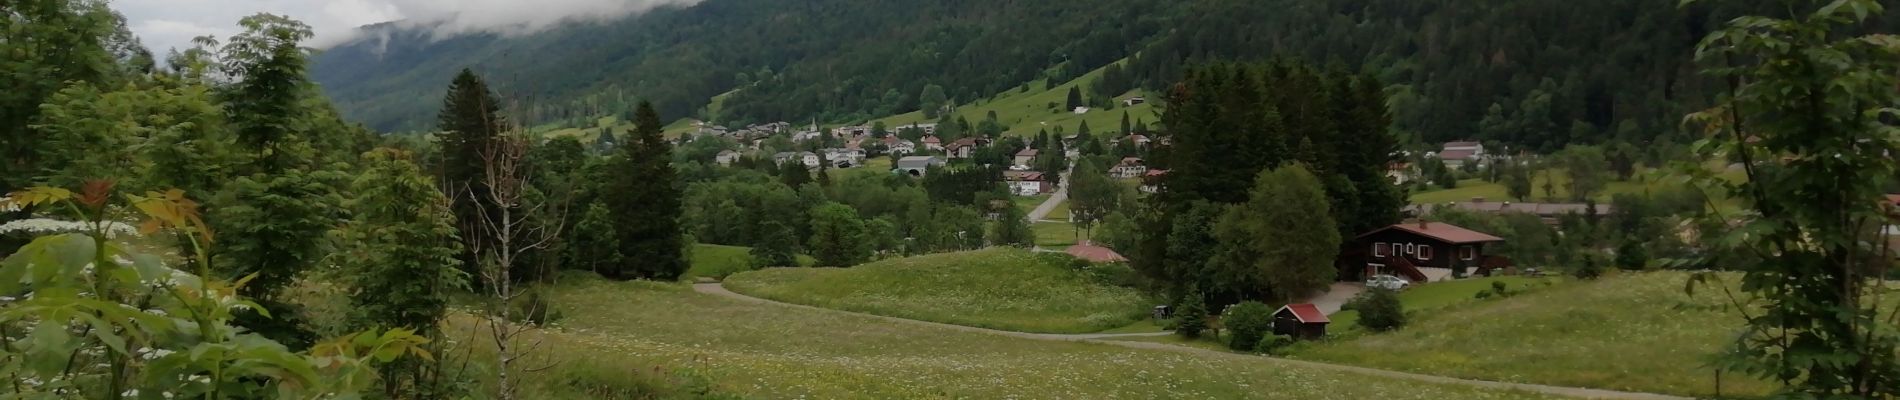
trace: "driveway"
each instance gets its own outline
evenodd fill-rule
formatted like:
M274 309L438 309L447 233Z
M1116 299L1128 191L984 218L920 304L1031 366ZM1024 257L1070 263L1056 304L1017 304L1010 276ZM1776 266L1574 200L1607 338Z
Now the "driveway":
M1344 304L1366 290L1362 283L1354 283L1339 282L1332 284L1328 292L1316 296L1308 301L1314 305L1325 314L1331 315L1340 311Z

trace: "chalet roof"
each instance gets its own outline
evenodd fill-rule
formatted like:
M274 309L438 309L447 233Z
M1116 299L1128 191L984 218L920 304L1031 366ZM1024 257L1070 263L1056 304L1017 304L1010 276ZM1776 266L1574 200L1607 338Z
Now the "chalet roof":
M1401 230L1452 244L1496 242L1504 241L1504 239L1487 234L1440 222L1421 222L1419 223L1406 223L1396 224L1360 235L1361 238L1388 230Z
M1119 165L1124 166L1138 166L1143 164L1143 159L1136 157L1127 157L1120 161Z
M1127 137L1128 140L1138 143L1148 142L1150 140L1145 135L1137 134L1132 134Z
M1111 249L1103 247L1096 246L1090 243L1083 243L1069 247L1066 252L1075 257L1097 263L1118 262L1124 262L1128 261L1127 259Z
M1158 177L1165 176L1168 172L1168 170L1162 169L1151 169L1144 175L1147 177Z
M1042 181L1044 177L1043 172L1029 171L1004 171L1004 179L1011 181Z
M922 138L922 142L927 144L932 143L941 143L941 141L938 137L934 136L926 136Z
M1025 148L1014 155L1020 157L1034 157L1038 155L1039 151L1033 148Z
M1301 323L1330 323L1330 319L1313 304L1309 303L1288 304L1279 311L1290 311ZM1276 310L1276 314L1280 313Z
M907 156L899 159L897 163L898 168L926 168L933 165L941 165L943 161L933 156Z
M1473 157L1475 154L1475 150L1448 150L1441 152L1438 156L1439 158L1445 160L1467 160Z
M1458 141L1456 142L1446 142L1442 147L1446 149L1459 148L1464 147L1462 148L1476 147L1481 145L1481 142L1473 141Z

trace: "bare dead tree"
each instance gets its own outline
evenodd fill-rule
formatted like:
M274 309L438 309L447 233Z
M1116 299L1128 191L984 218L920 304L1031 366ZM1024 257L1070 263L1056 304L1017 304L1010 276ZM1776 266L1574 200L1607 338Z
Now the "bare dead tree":
M526 195L533 181L526 167L530 139L518 128L496 136L487 145L481 155L484 173L481 182L485 187L485 194L464 187L466 197L494 207L478 207L477 230L479 234L465 240L476 256L491 305L486 318L490 336L497 350L497 399L514 399L517 377L510 377L510 370L519 361L536 350L542 343L537 339L524 345L516 341L535 328L532 324L516 324L513 306L527 292L518 288L510 274L524 254L547 248L557 240L565 222L564 209L555 201L533 199ZM535 313L540 304L531 304L527 314ZM545 218L531 218L542 214Z

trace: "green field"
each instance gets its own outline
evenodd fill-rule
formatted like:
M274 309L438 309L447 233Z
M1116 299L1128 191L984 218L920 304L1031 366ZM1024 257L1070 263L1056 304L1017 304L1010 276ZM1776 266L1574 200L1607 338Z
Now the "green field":
M1413 286L1401 292L1399 296L1408 314L1413 314L1416 318L1445 308L1478 301L1475 297L1476 292L1490 290L1493 282L1505 283L1508 291L1521 292L1540 290L1561 282L1556 278L1533 278L1514 276L1501 276L1445 281ZM1353 334L1360 329L1357 325L1358 312L1354 310L1343 310L1330 316L1329 334L1337 336Z
M1079 232L1075 229L1074 225L1068 222L1035 222L1030 225L1036 237L1034 245L1051 248L1062 248L1074 245L1078 243Z
M854 168L845 169L835 168L830 168L826 170L834 181L844 178L846 176L854 174L890 174L893 168L891 158L880 156L878 157L866 157L864 165Z
M1144 318L1151 302L1136 290L1099 284L1068 267L1066 254L1035 254L1019 249L994 248L976 251L940 254L875 262L845 269L795 268L770 269L731 275L724 284L733 291L784 302L913 319L1015 331L1053 333L1087 333L1125 326Z
M1121 117L1125 110L1132 121L1143 120L1152 125L1158 122L1157 109L1153 100L1160 100L1155 96L1144 96L1152 102L1130 107L1122 107L1118 100L1141 94L1136 91L1117 95L1115 108L1111 110L1094 109L1083 115L1072 114L1072 110L1056 110L1049 107L1052 102L1058 109L1065 106L1068 90L1072 87L1091 84L1102 75L1106 65L1068 82L1044 89L1042 80L1029 82L1027 93L1016 87L987 99L980 99L973 103L960 105L954 112L974 124L984 120L989 112L994 111L1000 121L1009 127L1005 134L1018 135L1033 135L1042 129L1054 130L1058 125L1071 135L1078 131L1081 123L1086 121L1098 136L1106 132L1119 132ZM920 112L914 112L878 119L893 127L915 123L934 123ZM1082 86L1086 97L1089 86Z
M700 277L721 279L731 274L741 272L753 270L751 263L750 248L746 247L705 244L695 244L692 251L690 268L685 275L687 280ZM815 262L811 257L800 255L798 259L801 265L810 265Z
M1624 273L1594 281L1569 283L1508 298L1489 300L1420 315L1399 332L1358 336L1296 349L1295 358L1466 378L1702 396L1714 395L1714 371L1706 366L1709 358L1732 341L1743 322L1737 313L1722 310L1725 300L1705 289L1693 297L1683 293L1686 272ZM1761 395L1770 392L1773 385L1730 372L1723 377L1722 394ZM1458 290L1445 290L1444 299L1456 297ZM1467 298L1478 289L1468 287Z
M1504 184L1487 182L1481 179L1466 179L1460 181L1456 188L1445 190L1433 184L1431 190L1411 194L1410 201L1414 204L1434 204L1452 202L1465 202L1481 197L1489 201L1513 201ZM1677 178L1652 175L1646 171L1637 173L1628 181L1609 181L1595 199L1601 204L1608 204L1614 195L1629 193L1639 194L1665 187L1682 185ZM1568 178L1563 169L1538 170L1532 174L1532 194L1528 200L1532 202L1552 202L1569 203ZM1724 171L1719 176L1732 181L1739 181L1745 178L1741 171ZM1546 196L1542 186L1549 180L1554 186L1554 196Z
M1154 350L1139 350L1099 344L1042 341L949 330L840 313L747 302L694 293L686 285L643 282L610 282L592 278L569 280L548 292L567 317L555 327L522 339L539 345L515 373L523 379L521 399L604 398L697 398L713 396L771 399L1016 398L1067 399L1134 399L1277 398L1330 399L1410 398L1421 399L1548 399L1534 394L1380 378L1280 364L1266 359L1213 356ZM468 318L453 318L448 332L472 335Z

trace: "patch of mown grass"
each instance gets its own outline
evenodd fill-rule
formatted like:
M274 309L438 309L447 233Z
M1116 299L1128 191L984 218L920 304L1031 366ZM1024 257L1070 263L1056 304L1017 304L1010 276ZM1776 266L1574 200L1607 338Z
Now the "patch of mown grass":
M1399 293L1400 299L1407 313L1415 315L1414 318L1449 307L1475 301L1476 292L1491 290L1493 282L1500 282L1506 284L1507 292L1522 293L1543 288L1561 281L1557 278L1535 278L1516 276L1497 276L1436 282L1413 286ZM1328 331L1336 335L1353 333L1359 329L1357 325L1358 314L1357 310L1343 310L1328 317L1332 321Z
M1084 114L1074 114L1072 110L1064 109L1069 88L1081 86L1087 92L1086 84L1091 84L1101 76L1107 67L1103 66L1069 81L1052 84L1046 89L1042 80L1027 83L1029 90L1024 91L1019 87L1013 87L991 97L960 105L953 113L974 123L982 121L992 112L996 113L998 120L1009 127L1005 135L1032 136L1041 130L1055 131L1060 126L1069 134L1077 133L1081 124L1086 121L1097 136L1119 136L1121 117L1125 111L1132 121L1139 120L1153 124L1158 121L1158 96L1146 96L1151 102L1124 108L1119 101L1128 97L1142 95L1138 89L1115 96L1115 109L1092 109ZM918 111L877 119L893 127L917 123L935 122Z
M1530 399L1551 398L1527 393L1377 378L1342 372L1281 365L1265 359L1214 356L1083 343L1041 341L887 321L863 316L742 301L695 293L685 285L644 282L612 282L592 278L567 280L547 292L568 317L558 325L523 339L543 343L523 368L555 365L550 370L517 372L525 379L521 398L622 398L639 396L603 396L598 394L653 392L641 398L675 398L711 395L766 399L1023 398L1074 399L1147 398L1287 398L1342 399L1397 398ZM469 336L468 318L458 318L451 331Z
M750 253L751 248L747 247L706 244L696 244L692 246L691 264L683 279L689 280L700 277L722 279L732 274L741 272L754 270ZM815 260L808 256L800 255L797 258L801 266L814 264Z
M1068 222L1035 222L1030 226L1035 236L1034 244L1038 246L1060 249L1077 244L1080 234L1073 224Z
M875 262L846 269L771 269L734 275L725 280L728 289L754 296L793 303L897 317L1015 331L1051 333L1085 333L1126 326L1145 318L1151 302L1136 290L1099 283L1067 266L1068 255L1035 254L1019 249L995 248L985 250L940 254Z
M1710 357L1730 344L1741 327L1741 318L1716 294L1702 291L1691 297L1682 290L1687 274L1679 272L1624 273L1598 280L1565 284L1503 299L1495 299L1422 315L1398 332L1364 335L1295 348L1297 358L1467 378L1702 396L1715 394L1714 371L1705 365ZM1772 391L1772 384L1731 373L1724 376L1721 393L1728 395L1761 395ZM1468 298L1477 290L1446 290L1446 300L1463 291Z

